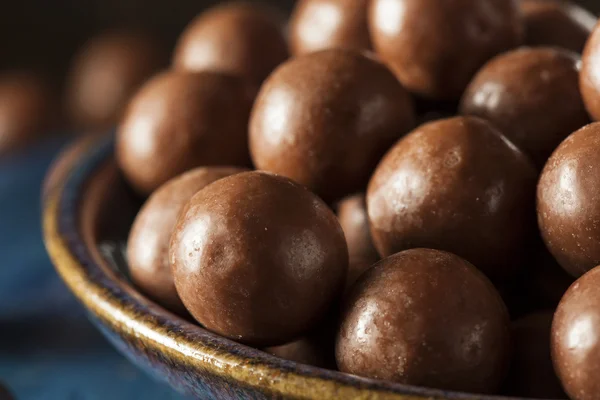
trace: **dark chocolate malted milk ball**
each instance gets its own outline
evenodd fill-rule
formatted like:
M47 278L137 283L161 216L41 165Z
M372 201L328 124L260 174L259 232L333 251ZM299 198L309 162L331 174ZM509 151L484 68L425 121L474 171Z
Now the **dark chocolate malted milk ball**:
M369 227L368 214L367 216L365 193L360 193L343 198L337 205L337 213L340 224L344 232L348 246L350 259L360 259L373 263L379 260L379 256L373 244Z
M373 241L381 256L385 257L406 249L421 247L433 248L452 252L471 262L494 280L504 280L516 272L528 248L528 244L535 230L535 189L537 173L530 160L489 123L481 119L472 117L456 117L422 125L397 143L382 160L370 181L367 193L367 206Z
M412 92L424 97L442 100L458 99L473 76L484 63L494 56L520 44L523 36L523 26L517 3L513 0L373 0L370 5L369 14L369 24L374 48L384 61L389 64L405 87Z
M270 73L273 69L288 57L287 43L284 37L284 20L277 12L268 8L247 2L233 2L217 6L201 14L191 22L178 41L173 61L174 67L178 69L197 71L209 70L230 73L242 76L256 85L260 84Z
M176 291L169 262L168 249L171 235L179 214L189 200L200 190L212 182L230 175L245 171L244 169L231 167L202 167L187 172L165 183L154 192L146 202L138 214L131 229L127 246L127 256L130 274L135 284L144 292L166 307L177 312L185 309Z
M565 270L575 277L579 277L591 269L600 264L600 209L597 205L600 201L600 123L593 123L575 132L562 143L549 159L540 178L537 194L537 213L541 233L546 245L555 258Z
M165 64L165 57L160 46L152 39L139 33L127 32L111 32L92 38L75 58L67 81L67 111L72 124L78 128L95 130L112 129L118 122L124 112L129 100L135 93L139 87Z
M281 65L269 78L261 88L252 112L250 124L250 148L255 167L288 177L304 185L329 202L363 189L381 157L394 142L412 128L415 120L411 98L394 76L383 64L357 52L335 49L313 53L295 58Z
M506 385L507 394L514 396L543 399L565 399L566 396L554 371L551 357L550 340L553 311L539 311L520 318L512 322L511 328L513 347L511 366Z
M554 368L569 398L576 400L597 400L600 395L600 381L598 377L600 373L600 293L598 289L600 285L600 268L594 268L576 281L569 289L561 301L555 313L552 326L551 346Z
M597 18L590 12L573 2L564 0L520 0L520 7L525 23L525 44L531 46L551 46L564 48L578 53L582 52L588 37L597 23Z
M371 42L367 22L367 14L368 0L354 0L350 3L346 0L300 0L296 5L290 21L290 46L292 54L298 55L331 48L343 48L361 51L371 49Z
M580 77L580 89L588 112L595 121L600 120L600 24L598 24L589 38L586 44L583 55Z
M260 346L272 346L287 343L305 334L322 319L342 291L348 265L348 254L343 232L336 217L324 202L303 187L286 178L263 172L248 172L221 179L206 187L194 196L180 215L170 243L170 260L177 291L185 306L195 319L209 330L240 342Z
M509 317L501 298L489 280L470 263L450 253L427 249L413 249L396 254L379 262L359 279L346 301L336 345L336 360L341 371L361 376L427 387L481 393L492 393L498 389L507 371L510 355Z
M522 48L498 56L486 64L477 74L466 90L461 103L461 113L481 117L493 123L510 140L533 159L537 166L541 169L554 149L571 133L590 122L579 89L579 72L580 56L567 50L555 48Z
M229 165L234 166L249 166L247 125L254 94L253 90L240 78L222 73L208 72L193 73L172 71L161 74L145 84L132 100L117 131L116 155L121 168L131 184L141 193L148 194L170 179L190 169L201 166Z
M0 74L0 156L22 149L36 140L44 137L48 130L54 128L57 121L57 111L51 91L41 77L32 73L26 72L6 72Z

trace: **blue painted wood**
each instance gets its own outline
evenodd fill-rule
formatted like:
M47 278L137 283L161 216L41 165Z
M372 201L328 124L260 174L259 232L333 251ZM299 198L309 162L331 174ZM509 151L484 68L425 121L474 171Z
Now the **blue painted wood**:
M115 350L89 322L82 309L59 279L50 263L43 246L40 223L40 186L50 162L65 142L64 137L47 141L16 156L0 161L0 379L18 399L72 400L129 399L184 399L165 384L157 382L135 367Z

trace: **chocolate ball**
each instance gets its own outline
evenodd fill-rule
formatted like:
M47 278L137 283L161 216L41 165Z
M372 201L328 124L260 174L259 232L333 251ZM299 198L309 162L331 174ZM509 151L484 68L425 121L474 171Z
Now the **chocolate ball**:
M158 44L151 38L138 33L128 32L109 32L91 39L74 59L67 84L67 112L74 126L81 129L104 130L113 128L118 122L124 112L129 100L143 83L162 67L164 63L164 55Z
M366 201L364 192L343 198L337 205L337 211L338 219L346 237L350 259L361 259L373 263L379 260L379 256L373 244L369 227L368 217L366 207Z
M194 71L210 70L230 73L242 76L256 84L260 84L270 73L273 69L288 57L287 44L283 34L284 19L276 12L265 7L242 2L233 2L215 7L199 15L185 30L178 41L173 61L175 68Z
M492 393L498 388L507 370L510 351L509 317L502 300L489 280L468 262L450 253L427 249L413 249L396 254L379 262L360 278L347 300L336 344L336 360L341 371L371 378L383 379L406 384L479 393Z
M348 254L343 232L335 216L325 203L303 187L283 177L261 172L248 172L221 179L203 189L194 196L180 215L170 243L170 260L178 294L188 310L199 323L218 334L244 343L262 346L272 346L287 343L308 332L325 314L343 288L348 262Z
M514 274L528 248L528 241L535 231L535 189L537 173L527 157L484 120L472 117L458 117L424 124L398 142L382 160L370 181L367 193L367 206L373 241L380 255L384 257L406 249L424 247L450 251L470 261L494 280L503 280Z
M560 145L550 158L543 171L538 185L537 198L537 214L541 233L546 245L555 258L565 270L576 278L600 264L600 231L597 227L597 223L600 219L600 210L596 205L600 198L600 123L593 123L572 134Z
M509 376L506 384L509 394L513 396L548 399L565 399L566 396L554 371L551 357L550 344L550 334L553 315L552 311L543 311L531 314L514 321L511 325L512 340L514 349Z
M591 117L596 121L600 120L600 75L598 71L600 68L600 23L594 30L587 42L583 55L580 76L580 88L586 108Z
M491 122L503 132L505 136L533 159L537 166L541 169L554 149L569 135L590 122L579 89L579 56L567 50L548 48L521 48L496 57L484 66L477 74L466 90L461 103L461 113L481 117Z
M594 28L597 18L591 13L573 2L561 0L520 0L520 7L525 23L525 44L532 46L546 46L561 47L578 53L582 52L588 37Z
M551 342L552 357L555 370L568 396L574 400L596 400L600 391L600 382L598 378L600 371L600 293L598 289L600 282L600 268L594 268L576 281L569 289L561 301L555 313L552 325Z
M307 337L295 341L284 345L265 348L264 351L270 354L283 359L296 362L302 364L310 365L323 368L328 367L327 357L323 349L318 342Z
M362 190L380 158L393 143L411 129L414 123L414 113L410 96L387 68L382 64L357 52L335 49L313 53L295 58L285 63L276 70L262 86L252 112L250 124L250 149L255 166L259 169L270 171L290 178L304 185L328 201Z
M369 24L374 47L379 54L392 68L403 84L411 91L421 96L436 99L458 99L474 74L491 57L517 46L522 40L523 27L517 4L512 0L372 0L369 12Z
M371 43L367 23L367 14L368 0L354 0L351 5L345 0L300 0L296 5L290 21L290 46L292 54L298 55L333 48L343 48L361 51L371 49Z
M50 90L41 78L31 73L23 72L8 72L0 74L0 156L19 150L47 134L47 130L53 128L57 119L57 115L54 105L54 100Z
M166 72L154 78L142 87L132 100L118 129L116 148L117 159L128 180L139 192L148 194L170 179L190 169L200 166L226 165L239 166L249 166L247 125L254 95L253 91L242 79L226 74L211 72L190 73L184 72Z
M231 167L202 167L187 172L170 180L157 189L146 202L138 214L130 232L127 247L127 256L131 278L140 289L166 307L178 313L185 309L176 291L169 263L168 250L170 238L179 214L192 196L209 184L221 178L245 171L244 169Z

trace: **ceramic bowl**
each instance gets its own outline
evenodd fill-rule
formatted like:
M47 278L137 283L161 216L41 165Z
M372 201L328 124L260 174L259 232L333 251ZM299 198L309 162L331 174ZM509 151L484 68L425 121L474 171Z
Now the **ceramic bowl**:
M119 256L118 243L125 243L129 227L141 203L123 181L113 158L113 137L109 135L100 138L86 139L75 144L56 162L44 191L43 227L46 246L57 271L70 289L88 311L90 318L104 335L125 355L137 365L181 392L204 399L254 399L273 398L306 399L398 399L405 400L428 399L493 399L494 397L434 390L363 378L283 360L216 335L167 311L140 294L128 279L127 272L118 267L125 261L110 259Z

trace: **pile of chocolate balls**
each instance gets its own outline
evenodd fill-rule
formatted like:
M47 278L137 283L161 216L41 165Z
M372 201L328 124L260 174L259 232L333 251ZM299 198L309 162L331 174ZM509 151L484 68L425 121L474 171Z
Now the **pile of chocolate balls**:
M600 399L600 267L600 198L600 122L600 78L600 25L595 31L596 17L572 3L549 0L299 0L288 24L275 11L250 3L227 3L202 13L186 28L176 47L171 68L147 81L132 98L117 128L116 157L126 179L140 195L149 196L132 227L126 248L131 275L138 288L163 306L217 334L288 359L362 376L419 386L468 392L582 400Z

